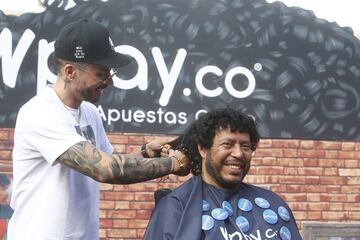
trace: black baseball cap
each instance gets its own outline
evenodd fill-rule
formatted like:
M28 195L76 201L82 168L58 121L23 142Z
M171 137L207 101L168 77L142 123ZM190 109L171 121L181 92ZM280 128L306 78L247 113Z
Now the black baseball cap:
M101 24L93 20L87 19L81 19L81 20L68 24L61 30L55 43L55 57L65 60L74 62L91 63L96 64L110 68L119 68L129 64L133 60L130 56L119 53L115 51L107 28Z

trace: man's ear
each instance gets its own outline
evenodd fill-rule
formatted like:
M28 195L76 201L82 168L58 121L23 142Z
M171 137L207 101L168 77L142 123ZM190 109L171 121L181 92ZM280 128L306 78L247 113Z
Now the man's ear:
M64 73L66 77L70 80L73 80L76 74L76 69L74 65L69 63L66 63L64 66Z
M206 156L207 151L204 146L203 146L199 144L197 145L198 149L198 150L202 158L204 159Z

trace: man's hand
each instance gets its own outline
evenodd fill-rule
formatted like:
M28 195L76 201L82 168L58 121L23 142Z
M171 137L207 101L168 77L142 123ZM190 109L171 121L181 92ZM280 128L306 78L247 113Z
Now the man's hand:
M191 162L189 158L182 152L179 150L177 150L169 149L169 156L172 158L173 162L173 174L180 176L185 176L189 174L191 169Z
M147 143L146 143L142 146L142 150L144 150L145 152L142 151L142 155L147 158L164 157L168 157L168 149L165 148L166 144L168 141L162 140L164 141L155 140L154 141Z

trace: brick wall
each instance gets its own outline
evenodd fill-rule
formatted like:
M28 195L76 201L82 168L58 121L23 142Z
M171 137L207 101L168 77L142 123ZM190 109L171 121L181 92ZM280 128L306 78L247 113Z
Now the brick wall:
M322 222L326 221L343 222L360 221L360 142L348 142L274 139L263 139L253 158L250 173L246 178L247 182L270 188L284 198L292 209L300 229L303 221L317 221ZM102 239L142 239L151 211L154 205L153 192L157 189L167 187L175 187L190 177L177 177L173 175L139 184L121 185L101 184L101 202L100 217L101 224L100 235ZM117 151L123 153L137 151L141 143L157 138L168 139L172 136L168 136L110 133L109 138ZM0 172L11 172L11 150L13 142L13 129L0 129Z

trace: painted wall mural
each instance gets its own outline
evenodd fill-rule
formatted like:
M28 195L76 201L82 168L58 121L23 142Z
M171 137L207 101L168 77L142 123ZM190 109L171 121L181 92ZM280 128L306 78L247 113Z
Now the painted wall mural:
M121 71L114 79L114 86L107 89L98 105L106 130L111 131L150 133L180 133L197 117L205 111L224 106L242 108L258 120L261 136L272 138L286 138L344 140L360 140L360 128L358 124L360 118L360 41L349 27L341 27L336 23L319 18L311 11L296 7L289 7L281 2L268 3L264 0L146 0L74 1L76 6L67 7L68 1L45 1L46 9L40 13L25 13L19 16L7 15L0 10L0 127L14 127L18 109L27 100L56 80L52 60L53 44L58 32L65 24L81 18L92 18L108 26L116 50L134 57L136 61Z

